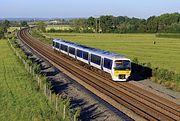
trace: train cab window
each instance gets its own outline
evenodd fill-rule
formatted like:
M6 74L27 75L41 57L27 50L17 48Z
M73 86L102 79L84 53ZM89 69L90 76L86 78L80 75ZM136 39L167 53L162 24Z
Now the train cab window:
M104 67L108 69L111 69L112 67L112 60L105 58L104 59Z
M55 46L55 42L53 40L53 48Z
M81 58L83 57L82 51L78 49L77 50L77 56Z
M69 53L75 55L75 48L69 47Z
M101 61L101 57L93 54L91 54L91 62L95 63L96 64L100 65Z
M115 65L114 69L117 70L130 70L131 68L131 62L128 60L117 60L115 61Z
M83 55L83 59L88 60L88 52L82 51Z
M68 46L61 44L61 50L66 51L67 53L68 47Z

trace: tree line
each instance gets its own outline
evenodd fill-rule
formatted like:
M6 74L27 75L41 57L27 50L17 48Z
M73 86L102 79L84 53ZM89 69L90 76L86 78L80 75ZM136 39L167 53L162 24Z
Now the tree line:
M96 18L95 17L83 18L69 20L65 21L66 20L62 21L68 25L72 26L71 29L57 30L53 29L53 28L47 31L48 32L70 32L89 33L180 33L180 13L167 13L159 16L152 16L146 19L137 18L133 17L132 18L125 16L117 16L108 15L100 16ZM0 39L5 37L5 33L7 33L7 30L10 26L27 27L28 25L27 21L19 21L21 22L4 20L5 21L0 21ZM44 22L40 21L36 23L37 28L43 32L46 32L46 25Z
M5 33L7 33L7 30L10 25L10 22L7 20L0 22L0 39L4 38L5 37Z
M5 38L5 34L10 32L7 31L9 30L7 29L12 26L15 27L28 27L28 25L27 21L19 21L21 22L14 21L2 20L4 21L0 21L0 39L1 39Z
M63 30L66 32L79 32L96 33L94 32L101 33L176 33L180 32L180 14L178 13L167 13L159 16L152 16L146 19L136 18L134 17L130 18L126 16L117 16L117 17L110 15L101 16L97 18L93 17L77 19L69 21L69 23L73 26L72 29L68 30ZM48 30L51 31L55 31L53 30Z
M8 33L9 33L8 30L9 27L29 27L28 22L26 21L14 21L2 20L4 21L0 21L0 39L1 39L5 38L5 34ZM46 24L44 22L40 21L36 22L35 24L38 30L42 31L43 32L47 31L45 30L46 28Z

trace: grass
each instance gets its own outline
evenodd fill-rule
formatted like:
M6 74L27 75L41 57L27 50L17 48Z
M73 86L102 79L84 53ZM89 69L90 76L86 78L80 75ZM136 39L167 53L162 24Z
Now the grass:
M171 38L158 38L153 34L91 34L71 33L45 33L46 36L50 38L63 38L63 39L93 47L117 53L126 55L127 56L132 59L137 58L141 62L146 63L150 62L151 63L153 67L158 67L167 69L175 72L176 73L180 73L180 47L180 43L179 39ZM153 44L155 40L156 44Z
M22 64L20 62L8 45L8 42L5 40L0 40L0 120L3 121L10 121L12 120L17 121L46 120L61 120L61 118L60 117L56 115L56 113L52 107L48 102L46 98L42 93L37 91L36 83L33 79L31 75L29 75Z
M8 32L12 32L20 28L21 27L9 27L8 30Z
M46 35L42 35L40 31L36 29L33 29L32 34L35 38L37 38L42 41L44 42L48 42L46 43L51 44L53 42L48 40L52 40L52 38L47 38Z

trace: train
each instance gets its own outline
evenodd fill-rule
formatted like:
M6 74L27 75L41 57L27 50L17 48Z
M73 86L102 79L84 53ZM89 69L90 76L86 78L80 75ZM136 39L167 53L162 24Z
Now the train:
M96 68L101 70L110 74L113 81L126 81L129 79L131 72L131 60L127 57L123 55L107 51L94 48L83 45L77 44L66 40L60 39L53 39L53 41L52 45L53 49L73 58Z

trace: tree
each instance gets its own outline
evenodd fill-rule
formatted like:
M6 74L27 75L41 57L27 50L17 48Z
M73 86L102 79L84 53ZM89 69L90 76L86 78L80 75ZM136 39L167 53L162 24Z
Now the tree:
M125 23L123 23L117 26L117 28L119 33L126 33L127 28Z
M3 21L0 23L1 28L1 32L6 33L8 28L10 27L10 22L7 20Z
M96 19L92 17L89 17L87 20L87 26L90 32L95 32L96 28Z
M113 20L113 16L101 16L100 19L100 23L102 32L106 33L115 32L113 31L115 27L114 24Z
M22 21L20 24L21 27L28 27L27 21Z
M171 33L180 33L180 23L174 23L169 26L167 28L166 32Z
M6 28L10 27L10 22L7 20L6 19L3 23L3 26L7 27Z
M4 38L4 32L2 26L0 26L0 39Z
M46 24L43 22L38 22L37 24L37 28L43 32L46 32Z
M158 30L158 20L156 16L152 16L148 18L146 22L147 24L147 32L154 33L156 33Z
M147 32L147 28L146 21L144 18L143 20L141 20L137 31L141 33Z
M7 20L3 21L0 23L0 39L4 38L5 36L5 32L6 34L7 30L10 26L10 22Z

